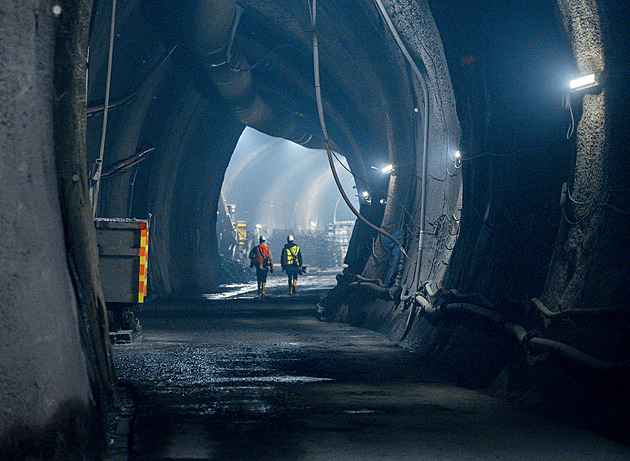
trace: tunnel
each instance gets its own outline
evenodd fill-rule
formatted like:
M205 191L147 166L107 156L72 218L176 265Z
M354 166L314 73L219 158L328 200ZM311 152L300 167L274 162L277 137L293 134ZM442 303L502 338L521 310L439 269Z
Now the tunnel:
M193 335L186 325L205 325L204 334L227 335L231 328L267 328L276 315L278 328L292 328L291 319L339 348L337 355L318 352L315 334L289 343L289 358L272 358L301 386L313 386L313 396L327 383L372 374L380 384L392 382L386 393L365 387L381 409L346 408L343 428L302 415L282 430L352 433L361 414L399 422L390 411L419 378L443 370L456 399L475 405L447 410L462 417L492 398L570 425L586 440L599 436L605 459L628 459L630 250L629 121L627 3L608 0L503 1L491 0L183 0L179 2L96 0L7 0L0 5L0 183L4 192L0 207L0 340L0 459L107 459L117 420L135 414L121 445L133 448L127 459L486 459L497 451L475 445L475 451L399 452L392 440L374 436L375 451L301 452L281 436L277 442L289 451L239 451L227 441L213 458L170 457L129 441L153 428L138 412L148 397L129 384L133 354L110 343L106 275L101 272L95 218L147 222L146 337L170 326L172 335ZM318 266L305 241L318 242L326 225L352 221L350 237L329 282L292 301L272 296L260 304L235 298L217 303L207 296L230 284L249 282L252 270L234 258L236 220L228 205L237 192L254 238L267 233L277 267L286 234L294 234L305 249L305 265ZM439 393L429 386L404 403L428 421L440 414ZM223 363L263 360L247 351L224 356ZM409 442L429 427L400 421ZM506 453L500 459L539 459L536 450ZM225 331L208 327L205 315L226 322ZM569 458L561 438L550 459ZM270 443L251 432L254 445ZM473 438L474 423L461 430ZM210 345L194 351L212 354Z

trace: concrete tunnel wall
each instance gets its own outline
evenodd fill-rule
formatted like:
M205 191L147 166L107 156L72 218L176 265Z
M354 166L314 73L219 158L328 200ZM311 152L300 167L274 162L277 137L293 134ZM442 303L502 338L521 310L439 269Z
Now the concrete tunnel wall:
M215 269L220 266L214 243L212 215L207 227L197 219L198 207L189 207L185 200L172 201L182 184L175 180L177 168L189 168L194 175L202 170L189 165L207 163L212 170L213 187L220 183L233 144L209 143L226 132L210 123L205 124L205 138L181 138L167 146L168 133L175 135L197 123L198 114L186 112L178 95L192 86L189 98L200 98L217 108L211 113L226 127L234 126L234 134L243 127L229 113L240 117L216 89L212 72L201 64L205 58L199 56L195 36L185 36L190 19L179 10L160 5L126 3L117 21L116 48L111 92L114 106L110 112L105 164L109 165L149 148L154 148L140 166L103 180L99 214L106 216L152 217L155 228L151 235L150 268L151 289L158 295L203 293L221 278ZM363 212L380 221L384 209L377 202L386 192L387 182L368 167L372 162L386 163L398 157L406 169L415 163L412 126L417 123L403 113L412 114L413 106L411 91L398 92L398 82L407 79L405 69L393 64L399 57L392 41L382 39L387 31L372 24L376 13L373 7L355 6L349 11L342 5L333 5L329 14L339 20L322 22L322 40L329 51L322 55L322 65L332 81L341 81L343 85L329 85L325 94L330 129L338 149L343 152L356 172L376 184L373 193L376 205L369 207L362 203ZM257 31L255 38L271 48L288 42L293 53L266 56L264 50L255 49L259 59L265 60L255 75L256 91L270 105L283 105L311 120L306 125L317 138L315 104L313 100L310 65L310 32L308 9L288 9L295 16L270 33L268 18L270 5L251 2L241 19L243 29ZM91 49L95 62L90 68L90 114L88 130L88 156L92 162L98 155L102 115L100 98L104 91L106 43L103 39L109 26L109 13L100 8L96 13ZM182 239L178 226L200 223L192 232L206 235L201 239ZM206 188L201 177L189 176L193 196ZM244 33L237 45L245 49L261 46ZM265 122L262 126L253 126L270 134L279 134ZM373 39L354 51L347 44L363 41ZM192 269L180 255L199 261ZM378 152L378 157L366 160L364 152ZM180 283L187 278L198 280L196 284ZM361 256L358 261L360 271L365 263ZM218 196L210 194L211 203L217 202ZM177 119L183 124L171 129ZM204 249L199 244L209 242Z
M602 317L567 325L544 322L519 302L542 294L551 309L628 303L628 220L624 211L630 191L625 184L628 170L627 77L628 52L620 32L628 7L614 2L565 2L533 8L515 3L493 2L483 9L470 2L383 2L430 87L430 134L429 182L428 230L419 280L440 282L445 287L484 294L503 310L557 338L611 361L629 355L625 325ZM2 181L9 193L1 205L4 224L21 232L3 232L4 281L22 277L3 288L2 317L6 333L2 348L2 447L33 452L30 442L55 431L76 432L77 426L58 424L74 414L95 422L90 412L108 407L107 345L98 341L103 309L95 266L93 231L88 226L87 172L96 157L100 140L110 5L99 1L92 21L88 91L87 144L82 146L82 85L91 2L68 2L61 19L53 19L47 1L2 5L2 80L24 89L2 93ZM154 147L139 166L103 181L99 214L106 216L154 217L150 281L156 294L201 293L219 280L214 224L221 179L243 124L234 106L224 101L186 34L186 20L172 3L126 2L119 6L110 117L104 166ZM403 281L411 284L418 251L418 230L403 208L418 220L421 165L420 153L422 111L415 120L413 109L419 105L410 70L373 2L321 1L319 26L325 111L334 146L346 156L353 171L370 179L378 196L393 195L386 207L361 203L361 212L390 231L409 227ZM238 2L244 9L235 45L258 67L253 71L256 94L270 105L298 115L305 129L317 130L310 60L310 28L308 11L289 0L270 2ZM377 329L453 364L470 385L488 384L507 364L505 336L476 321L451 323L426 319L394 300L377 299L370 291L355 291L336 317ZM550 78L559 61L567 72L606 70L610 75L602 92L585 97L572 103L578 120L577 136L563 142L568 115L559 109L563 83ZM389 258L371 258L373 232L358 224L352 238L349 273L382 279L389 269ZM573 186L573 195L590 204L559 208L556 204L565 179ZM395 163L403 173L388 183L368 168L378 162ZM26 338L45 339L56 353L46 361ZM461 169L450 169L454 146L466 155ZM73 42L70 52L58 44L54 53L71 58L52 64L55 33L60 45ZM518 373L551 388L548 378L518 369ZM66 146L64 134L73 115L78 124ZM62 75L56 88L67 88L53 99L52 74ZM532 79L530 68L540 68L545 80ZM90 439L83 432L75 438L80 445ZM76 174L82 193L71 189ZM47 227L30 225L33 216ZM53 102L58 119L53 131ZM55 175L62 193L56 197ZM292 52L275 49L286 43ZM39 283L49 273L51 284Z
M78 218L69 227L66 219L80 211L81 205L77 200L68 211L66 198L78 196L75 189L81 185L80 170L63 177L66 167L60 165L59 145L52 115L63 118L63 106L74 98L70 91L59 98L54 46L59 21L51 15L49 2L29 1L4 3L0 8L0 35L3 45L0 69L0 181L3 193L0 209L2 243L0 247L0 313L2 337L0 344L0 459L17 459L25 454L52 453L56 449L66 454L100 452L101 443L98 413L110 403L111 383L99 376L101 361L109 352L103 341L98 344L99 352L94 356L92 347L98 340L98 332L87 333L92 321L83 318L96 303L95 299L85 299L99 291L88 287L81 293L76 285L90 276L89 268L68 246L69 231L80 226ZM86 258L89 253L81 246L85 238L77 234L70 245L80 249ZM102 392L101 385L109 386L108 392ZM83 274L77 278L75 270L80 270ZM66 166L72 168L74 164L71 160Z

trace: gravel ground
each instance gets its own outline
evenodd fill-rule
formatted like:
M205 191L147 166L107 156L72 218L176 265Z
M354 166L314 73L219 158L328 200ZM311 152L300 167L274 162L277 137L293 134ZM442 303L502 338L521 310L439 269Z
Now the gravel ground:
M219 299L148 304L141 316L144 337L138 343L115 346L115 360L120 382L130 390L136 407L131 426L129 459L134 460L457 460L630 460L630 450L582 428L567 426L524 413L502 401L453 385L447 370L395 345L377 333L340 324L321 323L315 318L313 305L296 296L288 302L285 295L254 300L251 293L244 292Z

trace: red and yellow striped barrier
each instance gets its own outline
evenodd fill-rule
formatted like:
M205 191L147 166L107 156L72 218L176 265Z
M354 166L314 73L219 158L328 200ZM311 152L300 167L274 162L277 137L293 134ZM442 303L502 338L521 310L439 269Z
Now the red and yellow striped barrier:
M145 228L141 228L141 235L139 253L140 258L139 267L139 280L138 299L138 303L142 304L147 293L148 264L148 248L149 230L143 222Z

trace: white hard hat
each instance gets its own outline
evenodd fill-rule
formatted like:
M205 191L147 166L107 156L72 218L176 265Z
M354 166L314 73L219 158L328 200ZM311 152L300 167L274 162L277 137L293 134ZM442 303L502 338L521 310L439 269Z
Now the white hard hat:
M261 242L261 243L265 241L266 240L264 236L262 234L259 238L259 242Z
M288 243L290 243L294 241L294 239L293 235L288 235L287 240Z

